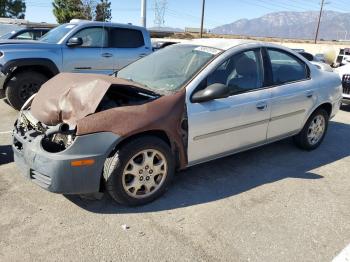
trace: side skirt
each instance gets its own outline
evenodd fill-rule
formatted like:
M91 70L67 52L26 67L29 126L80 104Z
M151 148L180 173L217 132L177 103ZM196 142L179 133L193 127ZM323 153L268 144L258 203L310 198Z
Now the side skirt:
M299 130L292 131L286 134L277 137L271 138L263 142L256 143L248 146L243 147L233 150L218 154L202 159L196 160L188 163L187 167L189 167L203 163L217 159L245 151L255 148L285 139L289 137L291 137L299 133L301 129L297 129Z

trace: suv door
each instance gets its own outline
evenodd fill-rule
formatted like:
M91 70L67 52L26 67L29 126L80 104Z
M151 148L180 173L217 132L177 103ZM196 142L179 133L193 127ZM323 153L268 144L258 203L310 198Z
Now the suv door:
M192 103L187 107L188 115L189 130L188 147L188 158L190 165L237 151L252 147L265 142L270 115L270 103L271 93L270 89L264 88L264 73L260 48L237 53L223 63L207 77L193 93L210 85L216 83L228 85L231 90L229 97L200 103Z
M306 63L291 53L286 51L274 48L268 48L267 51L272 77L272 85L271 118L268 130L267 139L274 139L290 135L297 132L301 129L308 114L315 104L317 99L317 92L314 90L317 85L310 76L310 71Z
M110 46L114 57L114 61L117 71L125 66L150 53L151 51L146 45L142 31L135 29L128 28L112 27L110 30Z
M71 47L67 46L67 45L63 47L63 67L64 71L68 72L87 73L94 73L109 74L113 73L114 65L113 56L105 55L105 50L108 46L108 29L105 27L101 27L95 26L93 27L83 28L70 38L78 37L82 39L83 41L82 45L78 46Z

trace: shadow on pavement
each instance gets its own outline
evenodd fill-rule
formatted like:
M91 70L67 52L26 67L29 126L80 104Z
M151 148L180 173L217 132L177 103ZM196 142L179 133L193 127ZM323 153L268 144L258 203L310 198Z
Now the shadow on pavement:
M343 104L340 109L343 111L350 112L350 105L345 105Z
M14 161L13 156L12 146L10 145L0 145L0 165L1 165L13 162Z
M288 139L272 144L238 154L213 161L193 167L181 172L175 177L174 182L166 194L154 202L144 206L131 208L122 206L115 203L106 193L101 201L91 201L82 199L78 196L65 196L71 201L82 208L91 212L98 213L128 213L151 212L174 209L184 207L215 201L236 195L268 183L272 183L287 178L301 179L306 182L311 179L319 179L323 178L313 170L346 157L350 155L350 125L335 122L331 122L327 134L323 143L318 149L309 152L300 150L294 146L292 139Z

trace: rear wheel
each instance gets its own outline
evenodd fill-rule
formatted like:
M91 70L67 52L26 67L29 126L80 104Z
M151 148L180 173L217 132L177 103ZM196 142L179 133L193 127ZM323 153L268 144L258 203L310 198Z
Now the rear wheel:
M168 186L174 174L174 158L170 148L164 141L156 137L145 136L136 139L117 150L114 155L106 160L104 168L104 177L106 185L106 189L113 199L119 203L132 206L145 204L150 202L162 195Z
M8 82L6 88L6 97L8 101L15 109L20 110L22 106L26 101L29 98L39 90L42 84L46 82L48 79L46 76L40 73L32 71L27 71L25 72L21 72L14 75Z
M294 137L294 140L297 146L303 149L308 150L312 150L317 148L322 142L324 138L327 131L328 126L329 116L327 112L323 109L319 109L314 112L309 118L302 130L299 134Z

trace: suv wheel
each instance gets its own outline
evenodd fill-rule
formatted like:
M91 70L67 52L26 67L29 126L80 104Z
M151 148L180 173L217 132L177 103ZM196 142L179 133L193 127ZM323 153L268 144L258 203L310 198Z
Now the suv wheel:
M107 159L104 166L104 177L106 185L106 189L114 200L121 204L133 206L146 204L154 200L163 194L173 177L175 172L174 163L174 157L169 146L162 140L158 138L149 136L145 136L136 139L117 150L115 154Z
M327 112L323 109L319 109L312 114L309 118L302 130L299 134L294 137L294 140L297 146L303 149L308 150L312 150L317 148L322 142L325 136L328 126L329 116Z
M31 71L30 72L21 72L13 76L8 82L6 88L6 97L8 101L15 109L20 110L22 106L26 101L29 98L40 89L41 85L47 81L48 79L46 76L40 73Z

